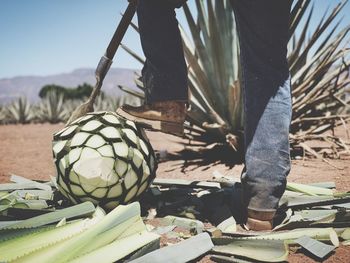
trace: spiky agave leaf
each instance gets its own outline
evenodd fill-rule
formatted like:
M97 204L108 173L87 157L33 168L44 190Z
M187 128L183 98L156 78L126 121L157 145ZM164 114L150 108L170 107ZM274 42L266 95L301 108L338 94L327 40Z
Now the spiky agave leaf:
M5 124L7 122L6 117L6 115L5 110L3 106L0 106L0 124Z
M350 117L345 115L340 117L338 113L350 105L349 103L343 100L345 89L350 83L348 76L349 72L349 37L350 25L343 28L339 28L340 24L339 13L348 5L348 1L342 1L337 3L332 11L324 14L314 30L310 30L310 22L313 17L313 6L308 10L311 1L299 0L292 13L296 13L295 9L300 6L299 13L305 14L307 18L303 23L299 21L297 24L301 30L298 32L293 26L294 32L291 32L290 51L288 56L290 68L292 75L293 99L293 117L291 129L293 134L319 134L341 123L341 117L346 120Z
M20 97L9 105L7 107L4 111L4 119L8 121L6 122L12 123L16 123L25 124L30 122L34 117L33 111L33 107L28 100L24 97Z
M183 8L192 37L187 36L185 31L180 27L183 39L184 50L189 70L189 85L191 92L191 109L188 113L187 119L190 125L187 127L191 138L207 143L227 141L229 133L238 135L243 128L243 118L241 89L239 79L240 69L238 39L234 17L229 1L195 0L196 9L193 13L185 3ZM349 116L337 116L338 112L349 106L349 102L344 99L344 91L350 81L347 74L349 70L349 55L350 49L346 48L350 40L349 35L349 26L340 29L339 17L341 12L348 3L347 0L331 4L336 5L331 12L326 12L315 28L310 27L310 22L314 17L313 10L311 6L312 0L299 0L294 3L291 13L290 37L288 58L292 75L293 103L293 119L291 129L292 134L321 133L349 118ZM128 53L142 63L144 59L128 48L123 46ZM237 141L233 135L233 147ZM197 17L192 16L196 13Z
M64 99L62 94L58 94L53 91L49 91L45 98L43 98L38 107L37 111L37 115L38 119L42 122L57 123L65 121L68 117L68 112L65 108Z

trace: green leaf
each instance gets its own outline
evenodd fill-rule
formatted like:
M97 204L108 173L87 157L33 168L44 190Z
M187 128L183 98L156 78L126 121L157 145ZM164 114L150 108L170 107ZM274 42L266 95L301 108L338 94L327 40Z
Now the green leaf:
M27 257L23 258L23 262L39 262L41 261L57 263L60 262L65 262L73 259L80 255L81 252L84 251L84 247L97 240L98 236L106 231L107 231L140 214L140 207L138 203L132 203L132 204L125 206L120 205L111 212L104 217L96 224L94 226L64 242L59 243L55 245L39 251L37 253L33 253Z
M265 241L257 240L239 240L231 238L214 238L213 241L214 245L213 251L215 252L239 256L256 260L264 262L279 262L286 261L288 257L288 248L284 241L272 240L263 240Z
M164 247L160 249L147 254L137 259L130 262L131 263L142 263L146 262L159 263L169 262L176 263L188 262L197 258L202 255L206 253L213 248L213 244L208 233L202 233L191 238L176 244L170 246Z
M60 227L52 229L50 228L39 229L35 232L29 234L18 238L8 240L0 243L0 261L4 261L6 262L15 260L36 251L55 244L62 241L67 240L73 236L78 234L86 230L90 226L92 222L97 223L91 220L87 221L79 220L81 221L76 222Z
M159 235L152 233L145 231L120 239L115 240L115 241L92 252L81 257L77 258L69 262L76 263L94 262L105 263L116 262L121 259L125 257L133 252L154 241L160 239Z
M87 202L80 204L53 212L42 215L35 217L16 223L0 228L0 230L16 229L29 228L33 228L58 222L63 218L69 219L90 216L95 210L94 205L90 202Z
M323 241L331 241L333 245L337 247L339 246L339 242L337 234L333 228L305 228L301 229L296 229L288 231L284 231L273 233L256 236L250 237L246 237L236 238L239 240L277 240L284 241L288 244L295 244L297 239L303 236L308 236L308 237Z
M296 240L296 242L308 251L320 259L323 259L332 252L335 248L335 246L329 245L323 243L306 236L302 236Z
M316 196L320 195L333 196L333 191L330 189L328 189L320 187L296 183L288 182L287 185L286 189L292 191L303 193L312 196Z

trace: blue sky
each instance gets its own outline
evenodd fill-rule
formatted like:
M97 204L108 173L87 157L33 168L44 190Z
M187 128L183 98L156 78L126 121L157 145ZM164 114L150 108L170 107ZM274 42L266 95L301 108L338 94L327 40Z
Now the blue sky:
M127 0L5 0L0 0L0 78L10 77L22 75L46 75L67 72L80 67L90 67L95 68L111 37L120 18L120 14L127 6ZM115 59L114 67L135 68L142 67L123 51L119 50ZM130 30L125 37L124 43L141 53L138 35ZM316 18L320 18L327 6L336 4L340 0L316 0ZM342 24L350 24L350 16L346 15ZM183 23L184 19L181 11L178 11L178 19ZM348 3L343 13L350 13L350 4ZM188 0L192 6L194 0Z

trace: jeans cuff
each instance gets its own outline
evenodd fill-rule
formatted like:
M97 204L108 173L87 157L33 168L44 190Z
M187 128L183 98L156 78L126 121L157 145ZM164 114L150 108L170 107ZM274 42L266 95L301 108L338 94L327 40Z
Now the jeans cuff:
M274 209L266 209L262 210L248 207L247 211L247 215L250 219L251 218L264 221L269 221L273 219L276 213L276 210Z

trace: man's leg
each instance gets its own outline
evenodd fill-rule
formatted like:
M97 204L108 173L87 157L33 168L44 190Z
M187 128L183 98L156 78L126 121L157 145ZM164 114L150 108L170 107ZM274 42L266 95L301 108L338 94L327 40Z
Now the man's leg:
M289 16L292 1L288 0L231 0L238 26L240 40L245 111L245 168L242 175L243 195L248 211L248 217L247 224L251 229L260 230L272 228L272 220L281 197L285 191L286 177L290 171L289 132L291 117L291 95L289 71L287 61L287 45L289 34Z
M181 135L183 131L183 123L185 116L185 105L188 99L187 69L183 51L182 42L177 20L176 15L174 10L175 6L163 0L139 0L137 13L142 47L146 58L146 62L142 72L142 78L146 91L146 105L138 108L127 106L123 107L117 111L120 115L141 123L148 124L153 128ZM176 126L181 123L181 126ZM165 121L171 122L170 124Z

